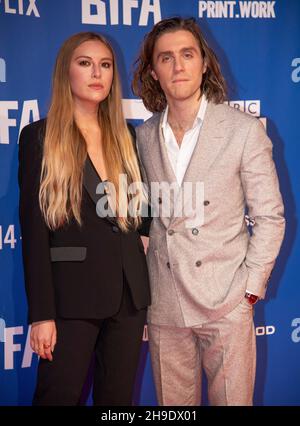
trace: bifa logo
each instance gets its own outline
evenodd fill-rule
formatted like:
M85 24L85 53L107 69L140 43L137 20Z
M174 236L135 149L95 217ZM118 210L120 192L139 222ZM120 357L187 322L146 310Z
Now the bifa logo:
M296 328L292 331L291 338L294 343L299 343L300 341L300 318L294 318L292 321L291 326Z
M11 14L15 14L24 15L24 11L26 16L30 16L33 15L36 17L40 17L40 15L36 4L36 0L2 0L2 4L4 5L4 13Z
M110 0L106 1L102 0L82 0L82 24L105 25L109 24L112 25L132 25L132 16L139 16L138 25L141 26L147 26L150 17L153 18L153 23L155 24L161 20L161 13L160 0ZM120 12L120 6L122 6L122 15ZM139 9L136 13L135 9Z
M275 326L258 326L260 327L256 327L256 336L271 335L273 335L275 332L276 331Z
M2 58L0 58L0 82L6 82L6 63L4 59Z
M10 327L5 327L5 322L3 319L0 319L0 325L5 328L2 330L2 335L3 339L0 342L3 342L4 352L3 350L4 355L3 366L4 370L11 370L16 368L15 363L15 358L14 354L18 352L22 352L22 357L21 368L27 368L31 367L33 355L35 355L31 348L30 343L30 331L31 327L29 326L26 338L24 349L21 343L18 342L20 336L24 334L24 326ZM0 368L2 368L1 364ZM0 330L1 333L1 327Z
M16 118L10 118L10 111L19 109L19 101L0 101L0 144L9 144L9 131L10 127L17 127L17 122ZM36 100L28 100L23 102L21 115L21 119L19 129L19 134L23 127L31 121L36 121L40 118L39 114L38 101Z
M199 1L198 6L198 12L199 18L235 18L240 19L238 18L272 19L276 18L275 9L275 1L206 1Z
M292 61L291 66L294 68L291 74L291 78L294 83L298 83L300 80L300 58L294 58Z

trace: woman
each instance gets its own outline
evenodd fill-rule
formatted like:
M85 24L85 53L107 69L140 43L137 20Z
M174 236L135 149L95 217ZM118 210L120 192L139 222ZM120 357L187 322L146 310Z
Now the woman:
M19 154L20 215L22 236L24 269L31 327L31 347L40 357L33 405L77 405L93 353L95 358L93 397L95 405L130 405L131 401L147 306L150 302L147 270L142 242L137 230L141 223L138 213L142 200L142 190L129 200L125 187L119 183L119 175L126 175L128 184L141 181L140 174L131 135L122 114L120 85L113 49L103 37L95 33L86 32L77 34L67 39L59 51L53 76L52 100L47 118L26 126L21 132ZM116 201L102 190L106 180L115 191ZM127 201L135 214L129 214Z

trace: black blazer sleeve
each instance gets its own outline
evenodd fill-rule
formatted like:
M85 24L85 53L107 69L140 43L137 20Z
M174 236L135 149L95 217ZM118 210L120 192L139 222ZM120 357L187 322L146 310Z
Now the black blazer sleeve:
M29 323L45 320L54 319L56 315L54 291L52 280L52 276L50 256L49 230L43 219L39 205L39 188L41 169L42 149L45 121L41 120L23 128L20 136L19 145L19 168L18 175L20 191L19 214L22 238L22 247L25 285L28 302L28 319Z
M148 205L148 209L147 216L142 218L142 222L139 228L138 229L139 234L148 237L152 220L151 213L151 207L152 206ZM129 123L127 123L128 128L132 137L133 143L133 145L138 161L140 167L140 162L136 144L136 133L134 127Z

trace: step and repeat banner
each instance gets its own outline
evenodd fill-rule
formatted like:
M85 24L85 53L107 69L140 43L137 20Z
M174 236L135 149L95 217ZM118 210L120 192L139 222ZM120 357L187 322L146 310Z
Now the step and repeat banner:
M21 237L18 219L18 195L17 172L18 137L23 126L46 115L50 97L51 75L57 52L63 41L72 34L82 31L97 31L106 36L112 43L116 51L123 88L123 104L126 117L136 126L151 115L131 92L132 67L144 35L161 19L175 15L196 17L205 35L218 57L229 88L229 102L231 106L261 119L274 145L274 155L285 205L287 224L286 236L275 268L273 272L266 300L255 306L255 319L258 349L257 377L254 400L256 405L300 405L300 234L298 224L298 212L300 205L300 3L296 0L258 1L141 0L0 0L0 405L30 405L36 377L37 357L30 348L21 254ZM135 405L157 405L148 350L146 328L135 392Z

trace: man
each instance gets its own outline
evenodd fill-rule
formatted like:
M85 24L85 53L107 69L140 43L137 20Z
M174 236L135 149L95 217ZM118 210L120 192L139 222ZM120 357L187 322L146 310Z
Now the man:
M256 348L253 318L253 303L264 298L269 278L283 238L285 225L282 200L272 156L272 144L259 120L223 104L225 97L225 84L215 55L205 41L194 19L169 18L159 22L146 37L137 64L133 85L135 93L142 98L146 108L156 114L137 129L138 149L146 183L152 190L151 201L159 207L151 225L149 246L147 255L151 285L152 301L148 318L149 342L158 402L162 405L200 405L201 369L203 365L208 381L208 397L211 405L252 405L256 360ZM199 196L189 194L190 184L203 181L205 195L202 201L203 221L190 209L180 217L177 203L189 201L199 202ZM245 221L245 208L254 226L250 236ZM158 183L160 196L153 200ZM179 190L169 191L167 183L174 188Z

